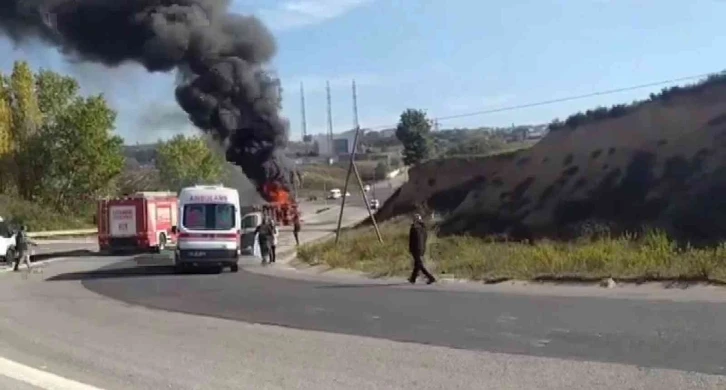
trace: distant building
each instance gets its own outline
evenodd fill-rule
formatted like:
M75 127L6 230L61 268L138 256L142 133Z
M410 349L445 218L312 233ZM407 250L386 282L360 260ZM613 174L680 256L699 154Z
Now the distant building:
M508 133L505 138L507 142L521 142L527 140L537 140L543 138L547 133L547 125L539 125L535 126L521 126L513 128Z
M355 130L352 130L338 134L333 134L333 143L329 142L328 134L320 134L312 136L312 142L316 145L316 149L320 156L326 156L333 155L335 156L352 153L353 143L354 142Z
M337 139L333 139L333 151L335 155L347 154L351 153L352 146L352 142L349 142L349 140L345 138L341 138Z

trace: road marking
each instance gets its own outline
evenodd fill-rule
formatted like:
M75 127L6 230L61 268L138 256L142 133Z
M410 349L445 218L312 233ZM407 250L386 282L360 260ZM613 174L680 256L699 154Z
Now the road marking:
M0 357L0 375L26 383L47 390L102 390L102 389L75 381L31 367Z

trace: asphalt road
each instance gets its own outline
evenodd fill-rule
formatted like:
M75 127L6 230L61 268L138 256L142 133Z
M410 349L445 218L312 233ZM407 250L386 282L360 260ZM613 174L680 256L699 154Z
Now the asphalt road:
M404 174L375 184L371 186L371 190L367 193L368 199L378 199L381 206L407 178L407 174ZM350 205L356 207L365 207L364 201L357 183L351 180L349 191L350 195L346 200L346 205ZM340 204L343 198L336 200L323 199L313 202L308 202L316 205L325 206L336 206Z
M212 275L173 275L171 268L138 269L132 261L126 261L94 271L59 275L48 281L77 280L93 292L132 304L167 310L225 318L252 323L281 325L294 328L363 336L473 350L631 364L646 367L668 368L724 375L726 369L726 305L715 303L693 303L659 302L603 298L522 296L473 292L446 291L446 287L413 287L402 284L336 284L284 279L247 272ZM249 261L247 267L259 267L256 261Z
M38 243L38 247L31 247L32 253L31 258L31 262L35 262L48 260L54 258L72 256L84 256L97 251L97 243L96 238L82 238L80 239L56 240L34 240ZM12 264L5 262L0 262L0 271L10 268Z
M31 273L0 274L0 357L104 389L269 389L459 389L613 389L724 389L726 384L726 375L726 305L721 303L663 301L585 297L507 294L456 289L453 285L414 286L361 279L300 280L280 277L290 273L281 267L261 267L256 259L245 258L240 273L173 274L169 267L140 267L130 256L108 257L85 256L48 264ZM22 388L11 370L0 358L0 388ZM315 234L321 235L332 226L318 223Z
M0 356L28 367L102 389L297 389L321 390L346 388L357 389L574 389L724 389L725 378L678 371L477 351L395 342L389 340L248 323L240 321L157 310L112 299L89 290L88 284L98 283L131 289L156 283L159 288L146 290L156 303L189 301L196 305L204 299L209 306L220 298L219 286L229 287L233 282L252 283L247 289L237 288L238 298L252 305L245 310L269 318L300 317L312 322L333 321L342 327L349 321L325 310L339 310L325 304L335 295L361 311L352 317L379 332L390 329L390 321L407 313L414 318L419 310L403 306L396 315L383 293L388 290L400 303L399 293L394 288L368 289L327 288L323 285L303 284L317 293L316 300L286 297L298 284L277 293L279 285L266 283L261 287L247 274L163 275L158 272L130 273L91 277L79 282L79 273L110 266L123 258L80 258L48 264L41 273L0 275ZM41 378L11 368L0 360L0 388L91 389L77 385L61 386L60 379L46 379L43 387L18 386L18 377L41 382ZM433 295L422 291L406 291L419 306L428 305ZM200 297L185 296L171 285L199 285ZM498 339L498 329L482 329L483 338ZM233 318L239 305L231 304L231 309L218 315ZM457 312L438 307L439 320ZM410 329L414 334L424 332L429 320ZM351 302L347 291L358 291L357 301ZM370 317L375 298L381 306ZM292 299L296 306L275 299ZM228 304L235 299L227 296L223 300ZM459 319L469 323L468 314ZM358 325L351 328L357 333L362 326ZM428 335L444 334L443 329ZM413 322L404 319L399 326ZM449 332L461 331L458 326Z

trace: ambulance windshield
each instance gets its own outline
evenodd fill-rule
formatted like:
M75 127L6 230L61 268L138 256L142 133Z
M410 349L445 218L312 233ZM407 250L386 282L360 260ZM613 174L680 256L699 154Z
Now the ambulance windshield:
M183 222L183 226L191 230L229 230L235 228L235 209L234 205L228 204L189 204L184 207Z

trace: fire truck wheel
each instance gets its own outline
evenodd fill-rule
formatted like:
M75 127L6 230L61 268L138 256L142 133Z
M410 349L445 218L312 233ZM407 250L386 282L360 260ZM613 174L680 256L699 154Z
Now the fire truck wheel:
M239 268L238 264L235 263L230 266L230 271L234 273L238 272Z
M163 233L162 232L159 236L159 243L155 250L157 253L161 253L165 249L167 238L166 240L166 235Z

